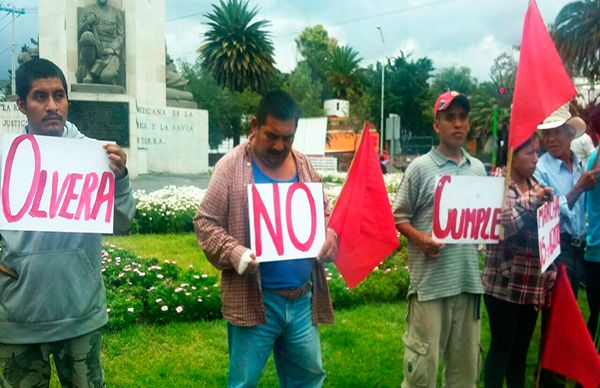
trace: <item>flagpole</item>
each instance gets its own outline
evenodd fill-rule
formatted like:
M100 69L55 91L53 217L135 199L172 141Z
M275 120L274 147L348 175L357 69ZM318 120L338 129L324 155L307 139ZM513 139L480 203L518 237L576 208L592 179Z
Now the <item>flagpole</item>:
M509 187L511 178L511 174L513 154L513 148L509 146L508 151L507 159L507 163L505 171L504 187L503 198L503 206L504 208L507 204L508 191ZM499 235L500 240L504 240L505 234L505 229L501 224L500 228Z

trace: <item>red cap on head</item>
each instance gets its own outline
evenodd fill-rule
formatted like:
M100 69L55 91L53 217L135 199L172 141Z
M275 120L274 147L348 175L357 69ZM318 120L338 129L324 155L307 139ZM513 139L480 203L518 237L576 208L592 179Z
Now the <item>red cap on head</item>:
M438 111L445 111L456 99L456 102L461 104L469 112L471 107L469 99L464 95L456 91L448 91L441 94L437 99L433 109L434 117Z

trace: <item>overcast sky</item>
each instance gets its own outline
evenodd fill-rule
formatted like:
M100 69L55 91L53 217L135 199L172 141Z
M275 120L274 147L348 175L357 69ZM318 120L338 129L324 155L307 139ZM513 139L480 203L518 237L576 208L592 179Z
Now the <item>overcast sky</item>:
M366 66L384 58L397 56L401 51L415 58L426 56L432 59L436 69L452 66L468 66L479 81L489 79L489 69L497 56L520 42L523 19L529 0L336 0L250 0L250 6L258 9L257 18L270 21L269 29L274 44L277 69L286 72L291 71L299 59L294 40L304 28L321 23L332 37L336 38L340 44L352 46L362 57L361 65ZM175 59L194 61L196 57L195 50L201 44L203 33L206 29L204 14L211 11L212 0L166 0L166 40L169 53ZM37 0L0 0L0 4L14 3L18 7L24 7L27 13L17 19L16 28L17 43L19 47L38 34ZM10 65L11 17L0 11L0 79L5 79ZM537 0L538 6L546 24L552 23L558 12L570 0ZM384 39L383 43L377 26L381 26Z

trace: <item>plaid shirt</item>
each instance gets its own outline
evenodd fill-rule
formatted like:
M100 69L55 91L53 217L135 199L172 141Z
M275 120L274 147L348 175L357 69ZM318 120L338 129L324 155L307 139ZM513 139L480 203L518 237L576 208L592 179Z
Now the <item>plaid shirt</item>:
M530 178L528 181L529 191L521 192L515 183L511 180L508 193L508 205L512 210L512 216L510 222L505 225L505 239L499 243L487 245L487 257L482 280L486 294L507 301L520 304L531 304L537 307L548 307L550 303L550 297L557 273L554 263L542 274L540 266L536 214L537 208L543 204L535 195L535 191L542 187L534 178ZM496 175L502 175L501 171Z
M239 275L236 271L242 255L250 245L247 187L252 181L252 172L251 161L247 143L238 146L226 155L216 164L206 193L193 221L198 242L209 260L214 266L222 271L222 311L226 320L232 324L240 326L252 326L266 323L265 310L262 300L260 280L260 271L250 274ZM312 323L333 323L333 310L323 264L315 260L312 273ZM293 149L292 154L295 161L298 177L301 182L319 182L320 178L306 157ZM325 199L325 215L327 220L329 214L328 204Z

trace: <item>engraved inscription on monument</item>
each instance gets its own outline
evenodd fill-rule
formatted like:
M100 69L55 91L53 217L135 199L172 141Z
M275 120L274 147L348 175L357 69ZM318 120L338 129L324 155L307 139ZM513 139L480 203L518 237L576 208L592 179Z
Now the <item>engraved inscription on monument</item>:
M117 144L123 147L129 147L129 107L127 102L111 102L81 101L71 100L69 106L69 111L68 120L74 123L83 134L94 139L116 141Z

